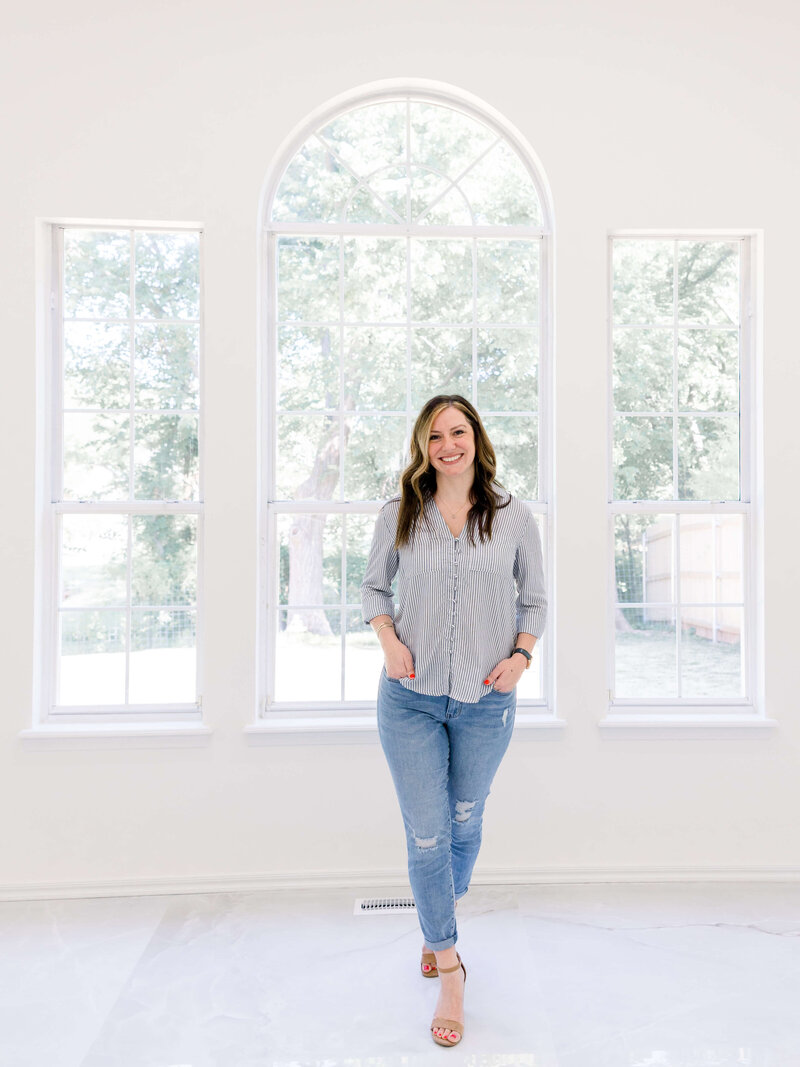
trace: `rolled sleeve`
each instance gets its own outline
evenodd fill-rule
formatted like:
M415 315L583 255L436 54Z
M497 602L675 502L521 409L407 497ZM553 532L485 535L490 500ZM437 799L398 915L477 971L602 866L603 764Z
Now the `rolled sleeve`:
M544 578L543 556L538 524L531 510L527 508L528 520L518 547L514 567L514 576L517 582L516 616L518 632L528 633L538 638L544 632L547 614L547 601Z
M362 615L366 626L376 616L385 614L394 619L394 603L391 586L399 564L399 555L394 545L394 535L389 526L384 509L377 516L369 555L361 588Z

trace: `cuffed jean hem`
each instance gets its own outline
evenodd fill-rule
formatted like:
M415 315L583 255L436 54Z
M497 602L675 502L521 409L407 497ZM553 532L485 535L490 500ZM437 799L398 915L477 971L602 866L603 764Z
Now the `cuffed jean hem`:
M440 942L435 942L431 943L426 940L426 944L431 951L442 951L454 945L457 940L457 934Z

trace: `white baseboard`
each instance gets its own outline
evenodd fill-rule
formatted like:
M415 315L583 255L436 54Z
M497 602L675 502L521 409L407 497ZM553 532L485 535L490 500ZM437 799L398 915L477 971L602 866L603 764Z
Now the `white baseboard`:
M0 885L0 901L217 893L234 893L294 890L391 888L396 891L410 892L406 868L375 871L371 869L348 871L337 870L250 875L171 877L77 882L25 883ZM585 883L754 882L800 882L800 866L755 866L748 867L640 867L488 868L474 871L471 886L524 886Z

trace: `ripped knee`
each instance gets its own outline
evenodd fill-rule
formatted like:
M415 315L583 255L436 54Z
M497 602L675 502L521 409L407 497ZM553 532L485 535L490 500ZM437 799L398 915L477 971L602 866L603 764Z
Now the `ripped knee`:
M427 838L419 837L415 835L415 843L418 848L425 849L435 848L437 844L438 838L435 836Z
M455 822L464 822L468 821L477 802L475 801L456 801L455 808Z

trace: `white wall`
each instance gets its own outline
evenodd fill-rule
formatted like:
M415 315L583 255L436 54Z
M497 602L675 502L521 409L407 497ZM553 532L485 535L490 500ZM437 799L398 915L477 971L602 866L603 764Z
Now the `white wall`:
M557 645L557 711L569 724L560 740L513 744L491 791L476 879L484 873L573 871L800 870L797 665L798 570L796 477L800 464L796 413L800 387L796 289L800 174L798 12L790 0L744 4L681 0L657 7L634 0L552 0L548 3L409 0L402 4L151 0L123 5L46 0L5 12L2 47L2 376L0 430L3 454L0 767L3 809L0 892L24 894L26 886L106 883L227 884L314 872L405 872L405 839L391 781L378 745L253 747L243 740L255 699L253 592L256 576L256 218L263 177L279 144L305 115L341 91L389 77L429 78L468 90L505 115L534 146L553 193L557 226L556 597L548 625ZM206 748L94 751L23 749L17 732L30 724L32 695L34 458L34 218L46 217L203 221L206 231L206 716L215 733ZM639 740L602 738L596 722L605 711L605 513L606 233L611 228L763 227L765 237L766 593L766 713L780 724L768 738Z

